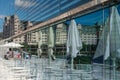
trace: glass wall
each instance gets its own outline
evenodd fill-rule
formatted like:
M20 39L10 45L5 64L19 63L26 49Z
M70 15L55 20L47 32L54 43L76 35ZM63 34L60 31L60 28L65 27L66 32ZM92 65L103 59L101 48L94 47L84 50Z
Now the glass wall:
M43 76L42 77L47 80L46 78L55 78L55 80L57 80L58 76L62 80L69 80L73 78L77 80L87 79L87 78L91 80L95 79L100 80L116 80L120 79L119 77L120 63L119 59L120 51L120 41L119 43L120 37L120 26L120 5L118 4L113 4L106 7L102 6L102 8L95 11L88 12L87 14L81 15L81 13L79 13L73 16L74 15L67 14L70 16L65 19L60 21L45 25L36 29L34 29L35 26L39 26L38 24L45 22L45 20L47 24L49 20L64 13L81 5L91 1L92 0L56 0L51 2L51 0L22 0L20 1L18 6L17 1L18 0L15 0L15 6L16 10L15 15L13 15L11 20L11 17L6 18L5 27L12 26L14 25L14 29L13 31L13 26L9 33L3 33L7 35L12 34L14 30L15 31L14 35L18 35L24 31L30 30L30 31L22 34L21 36L13 38L11 41L24 45L25 46L20 49L22 49L24 54L21 53L21 57L25 63L21 66L25 65L28 69L28 64L31 72L30 74L34 73L34 75L40 77L39 73L46 75L47 73L47 77ZM77 52L74 54L77 55L72 57L72 55L73 47ZM73 35L71 40L75 40L73 45L72 41L68 42L70 40L68 40L71 35ZM78 44L75 44L77 40L79 37ZM74 20L74 26L70 26L73 25L72 20ZM29 59L25 56L29 54ZM95 0L96 2L101 1L99 0ZM34 72L32 73L32 70L35 70L35 73ZM74 29L75 25L77 29ZM82 45L82 48L81 46L77 46L77 45ZM70 42L71 44L66 44ZM73 69L71 69L71 65L72 66ZM80 44L79 43L80 41L82 43ZM66 51L69 50L69 53ZM78 35L77 37L76 39L76 35ZM71 64L73 63L73 67ZM64 76L68 76L67 78ZM34 30L31 30L33 28ZM83 73L80 72L83 71ZM71 27L72 29L69 28ZM55 68L50 68L53 67Z

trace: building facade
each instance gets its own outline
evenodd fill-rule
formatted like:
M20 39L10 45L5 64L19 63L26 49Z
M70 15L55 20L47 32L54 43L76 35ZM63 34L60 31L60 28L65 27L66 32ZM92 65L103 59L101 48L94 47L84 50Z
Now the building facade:
M47 28L41 30L42 38L41 36L42 42L42 44L47 44L48 42L47 43L48 39L48 35L49 29Z
M5 21L3 29L3 38L5 39L22 32L23 31L28 29L32 27L34 25L29 21L23 21L19 20L18 16L17 15L13 15L11 16L5 17ZM96 45L98 41L97 40L99 36L98 33L99 35L98 28L95 26L82 26L79 24L78 23L78 28L82 42L87 45ZM57 24L53 29L54 29L55 43L56 44L66 44L67 38L68 25L64 23L59 23L61 24ZM37 45L37 44L39 40L39 36L38 32L32 32L18 37L12 40L15 42L20 43L24 43L24 42L29 44L30 45ZM49 30L50 29L46 28L41 30L42 34L42 44L47 44L48 34Z
M5 22L3 28L3 36L4 40L5 38L9 38L11 36L10 27L10 23L11 25L10 20L10 16L6 17L5 18Z
M10 37L14 35L16 35L22 32L23 31L28 29L34 25L29 21L21 21L18 17L17 15L11 15L13 16L9 16L5 17L5 20L3 28L3 38L5 39ZM25 35L23 35L13 39L13 42L20 43L27 43L31 45L37 45L38 39L37 40L38 36L37 32L33 32Z
M25 41L23 41L29 45L37 45L38 41L38 33L36 32L31 32L29 33L24 35ZM32 22L28 21L21 21L21 26L22 24L21 28L23 31L28 29L32 27L33 27L33 26Z
M78 23L78 28L82 42L87 45L96 45L97 43L97 38L98 38L96 26L82 26L79 24Z
M63 23L59 24L56 26L56 44L66 44L67 36L67 25Z
M20 21L17 15L11 15L13 16L9 16L5 17L5 20L3 28L3 38L5 39L17 34L22 32L22 30L20 28L21 24L20 26ZM23 43L24 41L24 36L19 36L21 37L18 37L14 39L13 38L13 42L19 43Z
M67 35L66 31L67 32L66 26L67 28L66 24L62 23L60 24L55 25L57 26L53 26L54 37L55 39L55 44L65 44L66 43ZM48 43L47 40L48 42L47 38L48 40L49 28L46 28L41 30L42 34L41 32L42 36L42 44L47 44Z
M82 26L79 24L77 25L80 37L83 43L87 45L96 45L97 44L97 40L99 37L98 33L99 34L100 33L96 31L100 31L96 28L98 26ZM54 29L55 40L55 44L66 44L67 38L68 25L64 24L66 23L60 23L62 24L57 24L55 28ZM48 34L48 30L50 29L45 28L47 29L43 29L42 32L42 44L47 44Z

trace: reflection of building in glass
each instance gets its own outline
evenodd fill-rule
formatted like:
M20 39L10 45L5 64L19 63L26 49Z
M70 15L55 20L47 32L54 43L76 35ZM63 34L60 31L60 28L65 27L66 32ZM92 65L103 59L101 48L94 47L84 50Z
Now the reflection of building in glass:
M97 30L96 26L83 26L81 27L78 23L78 28L82 42L86 44L87 45L96 45L97 41L97 37L98 39L97 34ZM66 44L67 38L67 25L63 23L56 25L56 28L54 28L55 40L55 44ZM47 44L48 34L48 29L46 28L42 30L42 44Z
M5 21L3 29L3 37L4 39L9 37L13 35L13 32L12 34L13 30L12 30L13 28L12 24L13 25L12 23L14 22L10 21L11 19L11 17L9 16L7 17L5 17Z
M50 29L46 28L42 30L42 44L47 44L48 34L48 30Z
M54 30L55 44L65 44L66 42L67 33L66 32L66 25L63 23L59 24L55 26L57 27L53 28ZM49 31L48 30L50 29L46 28L44 29L42 29L42 44L47 44L48 34Z
M17 15L11 15L13 16L9 16L5 17L5 21L3 29L3 36L4 40L6 38L8 38L14 35L18 34L27 29L33 26L33 24L29 21L20 21ZM13 38L13 42L19 43L23 43L26 42L24 43L28 42L27 43L32 45L36 44L37 41L38 43L38 38L37 40L38 36L37 32L34 32L32 33L20 36L14 39Z
M96 45L97 43L97 33L96 26L83 26L81 27L78 23L78 29L80 33L80 35L82 42L86 44L87 45Z
M29 44L30 45L37 45L38 39L38 33L36 32L32 32L25 35L25 43ZM22 30L26 30L32 27L34 25L29 21L21 21L22 28L21 26Z
M26 36L25 34L26 38L27 44L32 45L37 45L38 39L38 33L36 32L31 32L33 33L28 33Z
M58 24L56 28L56 44L65 44L67 39L67 33L66 29L67 31L66 27L68 27L63 23L59 24Z
M14 15L12 16L5 17L5 21L3 29L3 38L5 39L22 32L23 31L28 29L32 27L34 25L29 21L20 21L18 17L19 16ZM97 43L97 41L98 35L96 35L100 33L98 33L99 29L97 28L95 27L97 26L83 26L81 27L78 23L78 30L79 30L82 42L86 44L87 45L96 45ZM67 36L67 28L68 26L64 23L59 23L61 24L57 24L56 27L54 25L55 29L54 27L55 40L55 44L66 44ZM39 40L38 38L39 38L38 32L32 32L25 35L21 36L20 36L12 40L15 42L22 43L24 42L32 45L37 45L37 44ZM45 28L41 30L42 32L42 44L47 44L48 35L48 31L49 29L47 28Z
M22 30L20 28L21 24L20 26L20 21L17 15L11 15L13 16L9 16L5 17L5 20L3 28L3 36L4 40L6 38L8 38L12 36L22 32ZM19 43L23 43L24 41L24 36L19 36L21 37L18 37L12 40L15 42Z

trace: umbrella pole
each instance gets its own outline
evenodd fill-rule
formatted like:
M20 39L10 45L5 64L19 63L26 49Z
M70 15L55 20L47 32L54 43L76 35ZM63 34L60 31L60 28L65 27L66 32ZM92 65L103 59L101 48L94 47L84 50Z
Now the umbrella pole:
M74 62L72 55L71 57L71 70L73 70L73 60Z
M49 53L48 51L49 55L48 53L49 57L49 66L51 66L51 57L52 47L49 47Z
M116 62L114 61L116 61L114 57L113 59L113 80L116 80L116 75L115 77L116 73Z

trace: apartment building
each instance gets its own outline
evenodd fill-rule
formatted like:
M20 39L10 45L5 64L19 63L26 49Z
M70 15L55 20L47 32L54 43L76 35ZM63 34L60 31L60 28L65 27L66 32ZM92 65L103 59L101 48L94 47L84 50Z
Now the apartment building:
M66 29L67 31L66 26L64 23L60 23L62 24L59 24L53 27L54 34L55 40L55 44L65 44L66 42L67 36ZM47 44L48 34L49 34L48 31L49 33L49 28L46 28L41 30L42 34L42 44Z
M80 36L83 43L87 45L96 45L97 43L97 39L99 38L99 34L98 36L99 32L96 32L100 30L97 30L97 28L99 26L82 26L79 24L77 25ZM68 26L66 24L62 23L57 25L56 26L54 29L55 40L55 44L66 44L67 38L67 34ZM50 29L45 28L47 29L43 29L42 32L42 42L43 44L47 44L48 34L48 30Z
M48 39L48 34L49 30L50 29L46 28L41 30L42 38L42 44L47 44L48 42L47 43Z
M56 44L65 44L67 39L67 25L63 23L59 24L56 26Z
M38 37L39 39L38 34L38 32L31 32L33 33L29 33L25 35L26 41L28 45L37 45L39 40Z
M5 17L5 20L3 28L3 38L5 39L17 34L22 32L22 30L20 28L21 24L20 26L20 21L17 15L11 15L13 16L9 16ZM24 36L19 36L21 37L18 37L14 39L13 38L13 42L19 43L23 43L24 41Z
M18 16L17 15L13 15L11 16L5 17L5 21L3 29L3 37L4 39L22 32L23 31L28 29L34 25L29 21L23 21L19 20ZM82 42L86 44L87 45L93 45L97 44L98 35L97 34L97 30L96 26L82 26L79 24L78 23L78 28ZM54 29L55 39L55 44L66 44L67 36L68 25L67 25L64 23L59 23L61 24L57 24ZM32 32L25 35L21 36L20 36L12 40L15 42L20 43L24 43L24 42L29 44L32 45L37 45L37 44L39 40L39 38L38 40L39 36L38 32ZM50 29L46 28L41 30L42 34L42 44L47 44L48 34L48 30Z
M38 33L36 32L31 32L29 33L24 35L24 36L25 41L23 41L29 45L37 45L38 41ZM32 22L28 21L21 21L21 28L23 31L28 29L32 27L33 27L33 26Z
M4 40L6 38L8 38L14 35L18 34L27 29L28 29L34 25L29 21L22 21L19 19L17 15L11 15L13 16L9 16L5 17L5 20L3 28L3 36ZM26 42L31 45L37 45L38 39L37 40L38 36L37 32L32 32L34 33L31 33L17 37L18 38L13 39L13 42L20 43L26 43Z
M98 34L97 29L96 27L98 26L82 26L79 24L78 23L78 28L82 42L87 45L96 45L97 44L97 40L99 36L98 36L97 32Z
M98 26L91 26L85 25L87 26L82 26L79 24L77 25L80 37L83 43L87 45L96 45L98 41L97 41L99 37L100 33L99 35L99 31L98 33L100 27ZM67 38L68 25L67 25L63 23L59 24L58 24L56 28L56 44L66 44Z
M5 18L5 22L3 28L3 36L4 40L5 38L9 38L11 36L10 32L11 34L10 29L10 16L6 17Z

